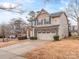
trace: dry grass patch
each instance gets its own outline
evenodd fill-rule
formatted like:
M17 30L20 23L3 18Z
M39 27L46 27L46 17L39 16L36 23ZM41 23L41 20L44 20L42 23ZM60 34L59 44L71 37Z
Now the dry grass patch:
M0 48L6 47L11 45L23 43L25 41L17 40L11 40L13 41L4 42L0 42Z
M79 40L79 36L72 36L65 39L72 40Z
M79 40L61 40L63 41L50 42L44 45L39 48L37 48L25 54L24 57L28 58L29 59L79 59Z

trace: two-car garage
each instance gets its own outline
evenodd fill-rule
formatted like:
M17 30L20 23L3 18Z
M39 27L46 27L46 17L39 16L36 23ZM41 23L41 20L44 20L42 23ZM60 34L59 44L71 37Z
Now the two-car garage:
M53 40L53 36L57 34L56 33L46 32L38 32L37 37L39 40Z
M36 31L37 35L38 40L53 40L53 36L58 35L58 26L57 25L55 26L50 26L40 27L36 28L36 30L37 32Z

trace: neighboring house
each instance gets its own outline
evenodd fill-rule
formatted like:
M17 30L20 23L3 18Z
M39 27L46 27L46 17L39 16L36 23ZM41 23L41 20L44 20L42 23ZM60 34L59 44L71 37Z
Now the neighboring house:
M53 40L53 36L58 35L59 35L60 40L61 39L67 37L68 37L68 32L69 34L68 29L68 20L66 14L63 12L59 12L50 14L46 11L43 9L38 13L38 14L35 19L31 21L32 28L30 32L30 36L34 36L38 38L40 40Z

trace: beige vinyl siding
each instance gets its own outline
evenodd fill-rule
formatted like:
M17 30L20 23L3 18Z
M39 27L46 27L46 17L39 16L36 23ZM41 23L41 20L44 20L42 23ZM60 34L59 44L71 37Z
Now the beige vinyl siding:
M59 25L60 23L60 17L55 17L57 18L51 18L51 24L54 25Z
M62 38L68 37L68 24L66 16L63 14L62 14L60 18L60 22L59 31L60 40Z

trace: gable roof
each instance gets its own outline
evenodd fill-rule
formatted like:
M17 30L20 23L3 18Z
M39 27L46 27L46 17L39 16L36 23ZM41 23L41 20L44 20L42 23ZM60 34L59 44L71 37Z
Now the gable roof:
M38 17L41 13L45 13L49 15L50 16L56 18L54 17L59 17L63 14L65 14L65 16L66 16L65 12L62 11L54 13L49 14L45 9L43 9L40 11L39 12L36 17L37 19Z
M43 9L39 12L42 13L42 12L45 13L50 14L44 9Z
M36 17L37 19L40 14L44 14L44 13L49 15L49 13L44 9L43 9L40 11L39 12Z

